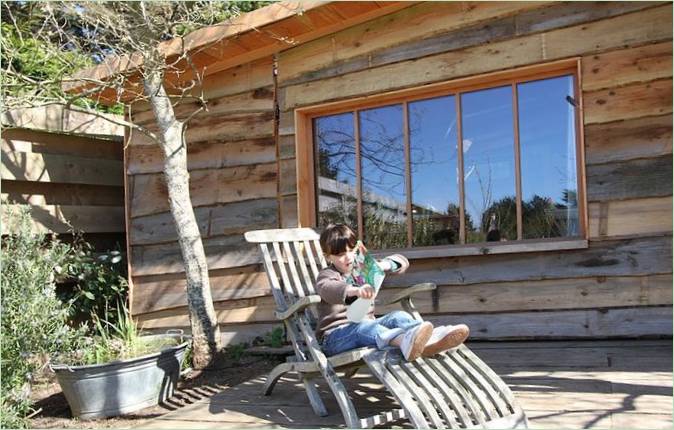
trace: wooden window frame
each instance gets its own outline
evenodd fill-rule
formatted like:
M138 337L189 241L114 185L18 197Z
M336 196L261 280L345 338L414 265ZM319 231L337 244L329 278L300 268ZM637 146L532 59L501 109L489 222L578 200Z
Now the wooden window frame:
M313 118L349 112L354 114L354 130L357 148L359 144L358 111L400 103L403 107L405 155L408 162L406 168L406 190L411 188L408 154L409 141L407 119L408 102L443 96L455 95L459 132L459 169L463 169L461 133L461 112L460 93L509 85L513 87L513 101L517 102L517 84L569 74L574 76L574 99L578 105L575 117L576 137L576 158L578 213L581 235L568 238L522 239L521 200L521 171L519 145L519 116L516 102L513 114L516 175L517 209L518 213L517 240L493 243L466 244L465 240L463 183L459 188L461 225L460 244L417 247L411 248L411 233L408 222L408 247L404 249L406 256L413 258L431 258L455 256L575 249L588 247L588 223L583 122L583 105L581 89L581 62L579 57L468 77L419 87L383 93L295 109L298 224L302 227L316 227L317 213L317 183L315 177L317 161L317 150L313 140ZM357 180L358 202L358 233L362 238L362 204L361 185ZM358 161L360 156L356 147L356 170L360 169ZM409 210L412 196L408 194L406 202ZM394 250L381 250L374 253L381 253Z

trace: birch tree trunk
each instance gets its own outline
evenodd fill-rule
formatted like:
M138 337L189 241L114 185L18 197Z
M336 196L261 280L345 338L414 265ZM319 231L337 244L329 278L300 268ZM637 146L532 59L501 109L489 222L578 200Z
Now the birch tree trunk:
M207 264L202 241L189 194L189 174L187 168L187 151L183 130L183 123L177 120L163 83L163 73L159 70L153 71L146 69L143 80L145 93L149 98L159 129L159 142L164 154L164 171L168 192L170 208L176 227L180 248L185 267L187 286L187 299L192 336L193 366L199 368L207 367L221 347L219 328L212 301Z

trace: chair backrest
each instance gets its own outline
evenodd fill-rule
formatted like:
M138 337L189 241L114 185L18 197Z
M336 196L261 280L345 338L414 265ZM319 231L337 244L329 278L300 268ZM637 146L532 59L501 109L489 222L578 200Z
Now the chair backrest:
M317 279L319 271L327 265L321 250L319 242L319 236L314 230L307 228L295 228L293 229L277 229L252 231L245 233L246 241L253 243L258 243L263 257L263 263L269 279L275 300L280 308L285 309L300 297L315 294L314 285Z
M314 285L317 279L319 271L327 265L320 247L319 236L314 230L307 228L297 228L293 229L277 229L252 231L245 233L245 239L251 243L258 243L263 258L263 262L277 307L281 310L285 310L301 297L315 294ZM292 341L298 358L305 360L310 357L305 351L308 346L308 337L315 338L311 325L316 319L312 309L302 315L285 321L288 336Z

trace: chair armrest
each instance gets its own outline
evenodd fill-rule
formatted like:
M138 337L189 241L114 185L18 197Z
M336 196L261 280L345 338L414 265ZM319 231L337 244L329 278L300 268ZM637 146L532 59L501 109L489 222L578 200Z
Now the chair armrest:
M301 298L290 306L284 311L276 310L275 315L277 319L284 320L296 313L302 311L309 306L320 302L322 298L318 295L309 295Z
M421 283L410 287L406 288L401 292L386 301L382 301L381 305L388 305L393 304L399 302L404 299L413 295L414 294L427 291L431 291L436 289L436 284L432 283Z

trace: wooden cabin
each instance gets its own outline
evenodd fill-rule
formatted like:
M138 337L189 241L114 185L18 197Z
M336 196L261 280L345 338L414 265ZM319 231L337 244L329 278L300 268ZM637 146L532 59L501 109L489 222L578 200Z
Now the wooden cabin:
M76 231L99 252L125 248L125 233L123 147L124 129L105 118L68 110L56 105L7 111L2 113L2 160L0 171L2 182L2 234L14 233L15 224L6 222L21 206L30 208L33 231L43 233L56 233L63 242L73 241L72 231Z
M403 252L413 263L407 275L387 278L382 294L419 282L436 282L438 291L418 297L415 304L433 322L470 324L473 339L659 337L672 335L672 4L668 2L619 2L329 2L277 3L242 16L231 26L194 32L191 42L201 47L197 63L204 73L203 93L210 107L191 120L187 132L191 196L208 258L213 299L225 342L247 341L274 328L274 302L256 249L244 241L245 230L303 226L319 228L331 221L349 221L376 253ZM127 224L133 314L148 329L189 328L183 268L168 204L159 148L131 134L125 153ZM147 105L131 105L131 121L152 127L153 116ZM184 118L196 107L185 101L176 110Z

